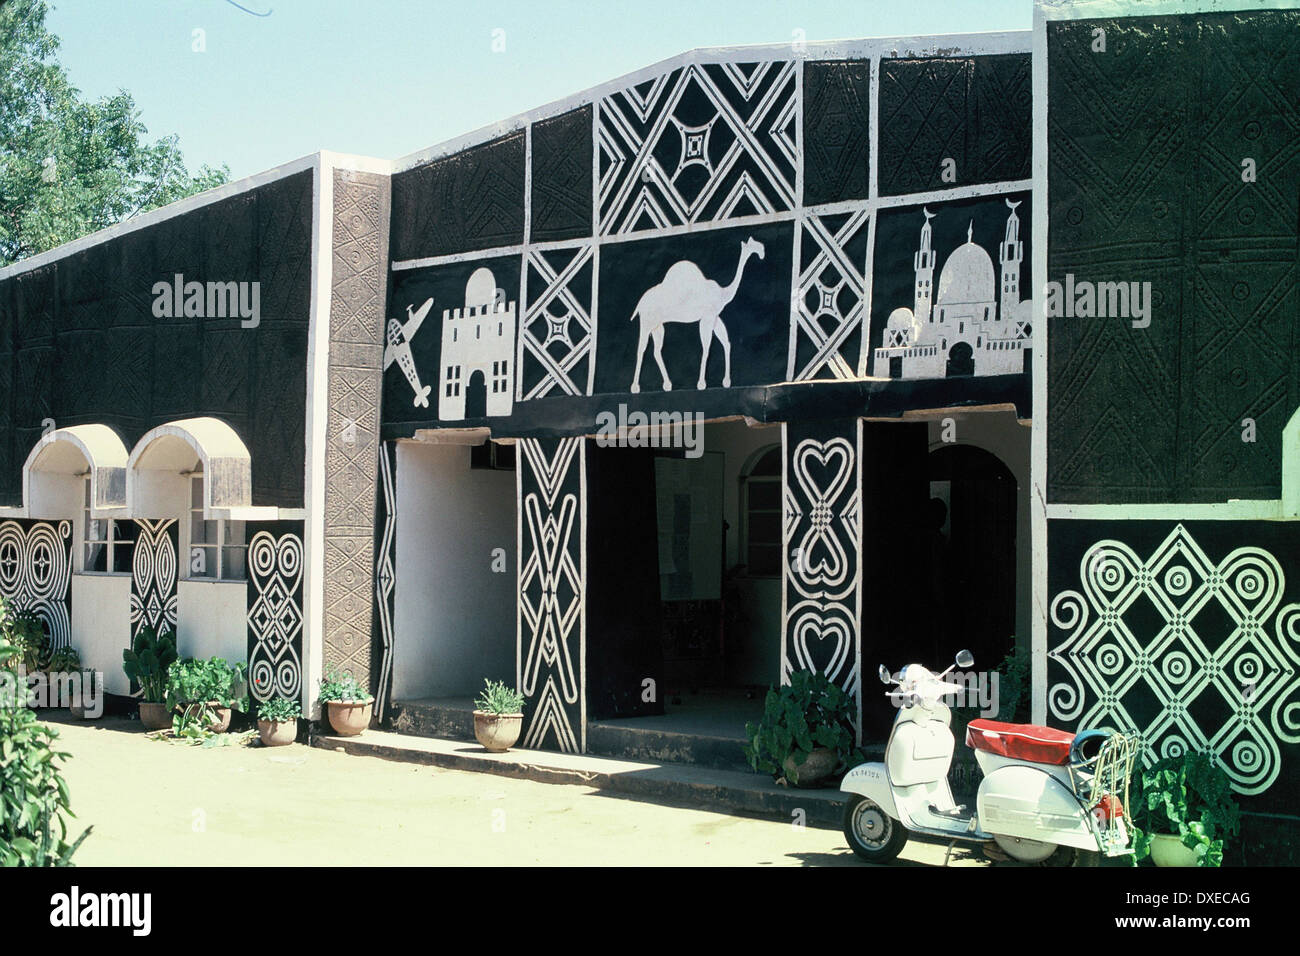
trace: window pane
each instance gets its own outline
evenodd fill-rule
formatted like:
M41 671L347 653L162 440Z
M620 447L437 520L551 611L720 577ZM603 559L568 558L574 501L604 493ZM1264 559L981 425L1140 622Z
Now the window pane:
M206 522L203 521L201 512L191 514L190 539L192 545L197 545L206 543Z
M246 576L245 559L246 549L242 547L228 547L223 549L222 562L222 579L227 580L243 580Z
M748 574L759 576L779 576L781 565L781 550L780 546L764 545L750 545L748 559Z
M130 573L132 569L134 543L130 541L124 542L116 542L112 547L114 559L112 569L114 573Z
M225 521L225 539L224 543L227 545L241 545L245 544L245 523L242 521Z
M203 504L203 481L202 477L195 477L191 479L191 508L202 508Z
M106 541L107 530L106 521L102 519L87 519L86 524L86 542L99 542Z
M781 476L781 449L779 445L765 453L753 467L750 474L756 476Z
M86 546L83 570L87 572L103 572L107 570L107 544L92 544Z
M781 515L774 513L768 514L752 514L749 519L748 536L748 542L750 546L759 545L772 545L779 546L782 540L781 527Z
M189 564L189 573L191 577L213 577L216 573L216 548L212 546L190 547Z
M756 481L749 481L747 486L748 496L748 506L752 509L781 510L781 502L780 483L775 481Z

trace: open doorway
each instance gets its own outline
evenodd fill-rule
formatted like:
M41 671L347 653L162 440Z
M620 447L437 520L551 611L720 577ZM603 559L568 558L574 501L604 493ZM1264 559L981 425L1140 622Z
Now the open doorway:
M740 769L744 766L741 748L746 721L760 718L766 687L779 682L781 615L781 452L779 427L752 427L738 421L706 424L694 450L591 446L588 462L588 667L589 749L600 753L689 762Z
M1018 642L1027 645L1031 613L1030 534L1028 502L1029 432L1011 412L985 411L934 415L927 420L863 422L863 612L862 621L864 673L873 674L881 663L895 670L912 661L943 670L959 648L971 649L977 670L994 671ZM894 716L893 708L863 703L863 737L866 742L884 742Z
M515 685L517 581L516 554L516 488L513 456L491 446L398 442L396 479L398 528L396 543L392 696L399 709L418 714L427 705L429 719L451 719L457 726L442 728L446 732L472 731L472 700L488 678Z

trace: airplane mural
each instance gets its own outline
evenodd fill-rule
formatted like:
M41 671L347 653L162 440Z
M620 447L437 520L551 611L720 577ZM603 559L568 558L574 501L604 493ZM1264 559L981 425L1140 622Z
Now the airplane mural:
M420 407L428 407L431 386L422 386L411 353L410 343L431 309L434 300L431 296L416 310L407 305L408 318L405 324L394 318L390 318L387 325L387 343L384 355L384 367L386 371L395 359L414 392L413 405Z

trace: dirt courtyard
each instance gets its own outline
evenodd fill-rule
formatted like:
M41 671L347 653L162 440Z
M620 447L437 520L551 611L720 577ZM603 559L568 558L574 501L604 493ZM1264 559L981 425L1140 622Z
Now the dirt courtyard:
M58 748L72 755L63 765L75 814L73 834L90 824L95 828L74 859L81 866L190 865L213 866L286 865L704 865L861 866L838 832L648 803L581 786L551 784L360 757L299 745L270 749L254 746L203 748L147 738L137 722L111 718L84 724L57 717ZM897 865L942 864L944 847L911 841ZM951 865L969 865L978 861L969 850L956 850Z

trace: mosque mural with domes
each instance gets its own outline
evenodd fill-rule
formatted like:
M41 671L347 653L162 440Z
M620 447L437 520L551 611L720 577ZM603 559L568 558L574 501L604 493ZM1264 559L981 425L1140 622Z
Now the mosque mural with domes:
M913 379L1020 374L1029 371L1032 341L1032 302L1029 279L1028 194L1018 193L957 202L904 207L881 211L875 244L870 376L881 378Z

